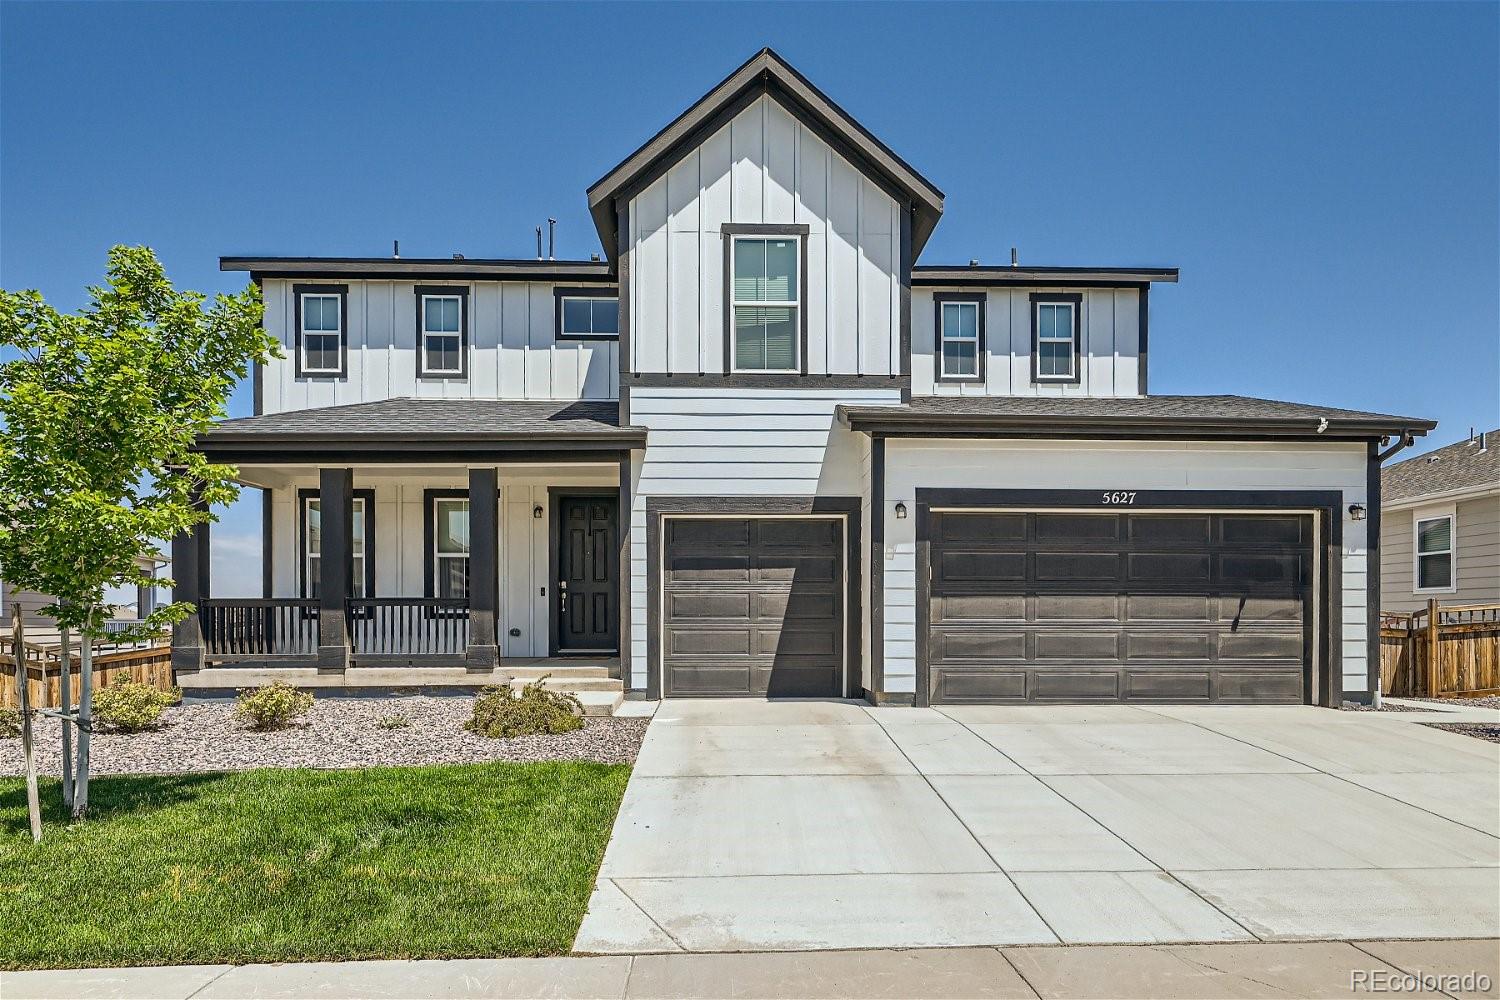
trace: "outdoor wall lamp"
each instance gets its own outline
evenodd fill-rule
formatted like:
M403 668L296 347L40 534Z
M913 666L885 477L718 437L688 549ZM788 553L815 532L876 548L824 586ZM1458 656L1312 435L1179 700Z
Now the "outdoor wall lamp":
M1356 521L1364 520L1366 515L1366 507L1357 503L1349 504L1348 510L1351 520Z
M544 515L544 509L542 505L538 504L533 509L532 514L535 519L541 519Z
M907 508L904 502L897 502L894 509L895 515L897 519L905 519L907 516Z

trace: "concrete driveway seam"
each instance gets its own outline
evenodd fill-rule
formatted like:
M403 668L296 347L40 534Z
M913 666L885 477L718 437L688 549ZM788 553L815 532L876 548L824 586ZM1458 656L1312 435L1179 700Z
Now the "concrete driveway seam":
M624 897L670 940L685 952L691 951L674 935L630 893L620 879L610 879L612 883Z

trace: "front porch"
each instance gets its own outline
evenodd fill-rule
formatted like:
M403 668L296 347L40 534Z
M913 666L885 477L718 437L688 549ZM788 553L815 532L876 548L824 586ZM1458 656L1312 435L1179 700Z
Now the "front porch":
M326 426L372 404L227 421L199 445L217 460L236 463L240 481L263 495L261 596L215 597L210 576L211 528L206 524L173 541L174 600L194 602L198 613L176 627L172 662L183 690L205 695L281 680L316 690L467 689L508 682L517 686L550 673L547 684L576 694L594 714L608 714L623 696L619 655L629 625L621 597L628 528L622 491L628 489L631 435L589 419L565 439L556 431L524 436L464 431L463 401L399 401L425 404L436 435L391 434L378 418L366 425L380 430L330 435ZM320 416L318 433L280 434L274 443L242 426Z

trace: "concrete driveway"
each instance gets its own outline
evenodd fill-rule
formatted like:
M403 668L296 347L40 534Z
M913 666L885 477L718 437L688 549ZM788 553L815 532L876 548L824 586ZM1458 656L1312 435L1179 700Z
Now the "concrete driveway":
M1395 713L1342 713L1303 707L1052 707L876 708L845 702L684 701L663 703L652 724L628 787L575 950L590 953L780 950L1071 943L1152 943L1250 940L1493 937L1500 932L1500 745L1420 726Z

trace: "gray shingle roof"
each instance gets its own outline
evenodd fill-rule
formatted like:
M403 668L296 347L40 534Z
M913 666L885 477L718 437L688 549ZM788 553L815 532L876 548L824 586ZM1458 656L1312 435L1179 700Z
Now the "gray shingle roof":
M208 443L261 438L300 438L326 440L393 438L448 440L471 438L482 440L536 436L599 437L602 441L643 436L645 430L619 427L619 407L617 401L514 401L479 399L421 399L404 397L376 401L274 413L222 421L201 438Z
M1473 439L1468 439L1387 466L1382 471L1382 501L1387 503L1435 494L1488 486L1500 490L1500 430L1491 430Z
M1261 428L1316 433L1321 420L1328 420L1328 430L1370 434L1408 429L1422 434L1436 425L1433 421L1418 418L1232 395L1185 396L1159 395L1136 397L1028 396L915 396L906 407L840 406L841 417L857 428L862 424L919 426L925 423L936 426L968 423L976 427L1031 427L1064 429L1070 425L1108 426L1124 433L1136 429L1216 428L1227 431Z

